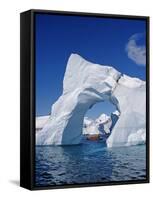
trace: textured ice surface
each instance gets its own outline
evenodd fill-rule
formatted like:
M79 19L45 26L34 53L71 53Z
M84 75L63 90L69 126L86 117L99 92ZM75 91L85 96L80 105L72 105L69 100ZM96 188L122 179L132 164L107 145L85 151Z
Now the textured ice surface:
M113 129L111 134L107 141L107 147L127 145L128 140L129 136L137 133L141 129L145 129L145 82L139 79L130 77L125 75L121 76L121 73L114 68L109 66L104 66L92 63L87 61L80 56L76 54L71 54L67 64L66 71L64 76L63 87L63 93L59 98L53 105L51 111L51 116L48 120L41 131L36 136L36 145L64 145L79 144L82 139L82 130L84 118L85 113L96 103L101 101L108 100L115 105L119 113L120 113L119 118ZM97 129L93 129L93 133L97 131Z
M113 95L117 98L120 112L121 113L119 118L113 129L111 134L107 141L107 147L127 145L126 144L130 137L130 142L132 145L132 141L135 137L131 136L134 134L139 134L139 130L144 130L144 134L145 134L146 120L146 86L145 82L140 80L141 79L132 78L125 75L123 75L119 80L117 86L113 92ZM137 140L139 140L138 137ZM139 141L136 142L139 143Z

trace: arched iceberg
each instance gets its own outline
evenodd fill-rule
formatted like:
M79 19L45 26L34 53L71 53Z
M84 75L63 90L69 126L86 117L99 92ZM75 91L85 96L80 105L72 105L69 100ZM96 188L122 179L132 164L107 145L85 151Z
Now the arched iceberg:
M126 145L128 141L129 136L135 133L143 128L145 131L145 82L138 79L129 77L125 75L121 76L121 73L114 68L109 66L104 66L92 63L87 61L80 56L76 54L71 54L67 65L63 83L63 93L59 98L53 105L51 111L51 116L41 131L36 136L36 145L68 145L77 144L81 143L82 137L82 131L84 116L88 109L98 102L108 100L115 105L120 114L119 118L113 129L112 133L109 137L107 141L107 147Z

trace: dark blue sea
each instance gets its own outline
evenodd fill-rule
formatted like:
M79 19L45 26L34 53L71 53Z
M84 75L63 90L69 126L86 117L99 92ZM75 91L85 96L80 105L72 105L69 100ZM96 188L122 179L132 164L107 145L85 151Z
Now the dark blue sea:
M47 186L69 184L94 183L114 181L140 180L146 179L146 145L141 145L125 147L119 147L108 149L103 142L91 141L81 145L65 146L36 146L36 154L35 177L35 186Z

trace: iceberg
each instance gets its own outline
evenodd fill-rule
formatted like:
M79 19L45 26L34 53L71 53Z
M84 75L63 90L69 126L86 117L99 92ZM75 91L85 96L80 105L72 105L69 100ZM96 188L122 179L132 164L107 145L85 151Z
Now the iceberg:
M84 118L83 127L83 135L90 135L99 134L98 126L97 125L94 120L91 119L87 117Z
M110 135L107 140L107 146L109 147L127 145L128 141L131 141L132 135L135 134L141 130L145 130L145 86L145 82L139 79L130 77L126 75L123 75L114 68L110 66L105 66L97 64L92 63L86 60L80 56L76 54L71 54L68 61L64 77L63 84L63 93L59 98L52 106L51 111L51 115L46 122L43 127L36 136L36 145L66 145L79 144L81 143L83 134L82 135L83 129L84 117L87 111L95 104L103 101L108 100L117 107L115 108L119 114L118 119L114 126ZM106 130L106 132L110 132L110 124L109 126L109 130ZM97 131L97 129L93 127L93 131Z
M116 122L118 118L119 113L120 112L116 111L112 113L111 112L111 116L106 115L108 114L103 113L96 119L94 120L87 117L84 118L83 129L83 135L101 135L101 138L106 135L106 138L110 135L112 128Z
M103 114L100 115L99 118L96 119L96 123L99 129L100 133L105 134L110 134L111 130L110 132L111 125L112 127L112 122L111 117L103 113Z

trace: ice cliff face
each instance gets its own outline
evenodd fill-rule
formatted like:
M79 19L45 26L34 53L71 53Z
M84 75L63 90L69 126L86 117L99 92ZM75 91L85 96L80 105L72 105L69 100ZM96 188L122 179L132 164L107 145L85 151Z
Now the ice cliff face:
M145 82L139 79L130 77L125 75L122 75L119 80L117 86L115 89L112 94L117 98L119 104L120 116L117 122L114 127L110 136L107 141L107 146L109 147L134 144L145 143L146 125L146 86ZM141 133L143 132L143 138L140 132L141 129Z
M114 127L112 133L108 139L107 142L108 147L125 145L128 143L130 135L135 133L141 129L145 130L145 82L138 79L128 77L124 75L122 76L117 70L112 67L95 64L89 62L85 60L77 54L72 54L69 58L65 74L63 84L63 93L55 103L53 104L51 112L51 116L41 131L36 136L36 145L61 145L80 144L82 137L82 131L84 116L88 109L92 107L95 103L103 101L108 100L114 104L120 113L120 117Z

